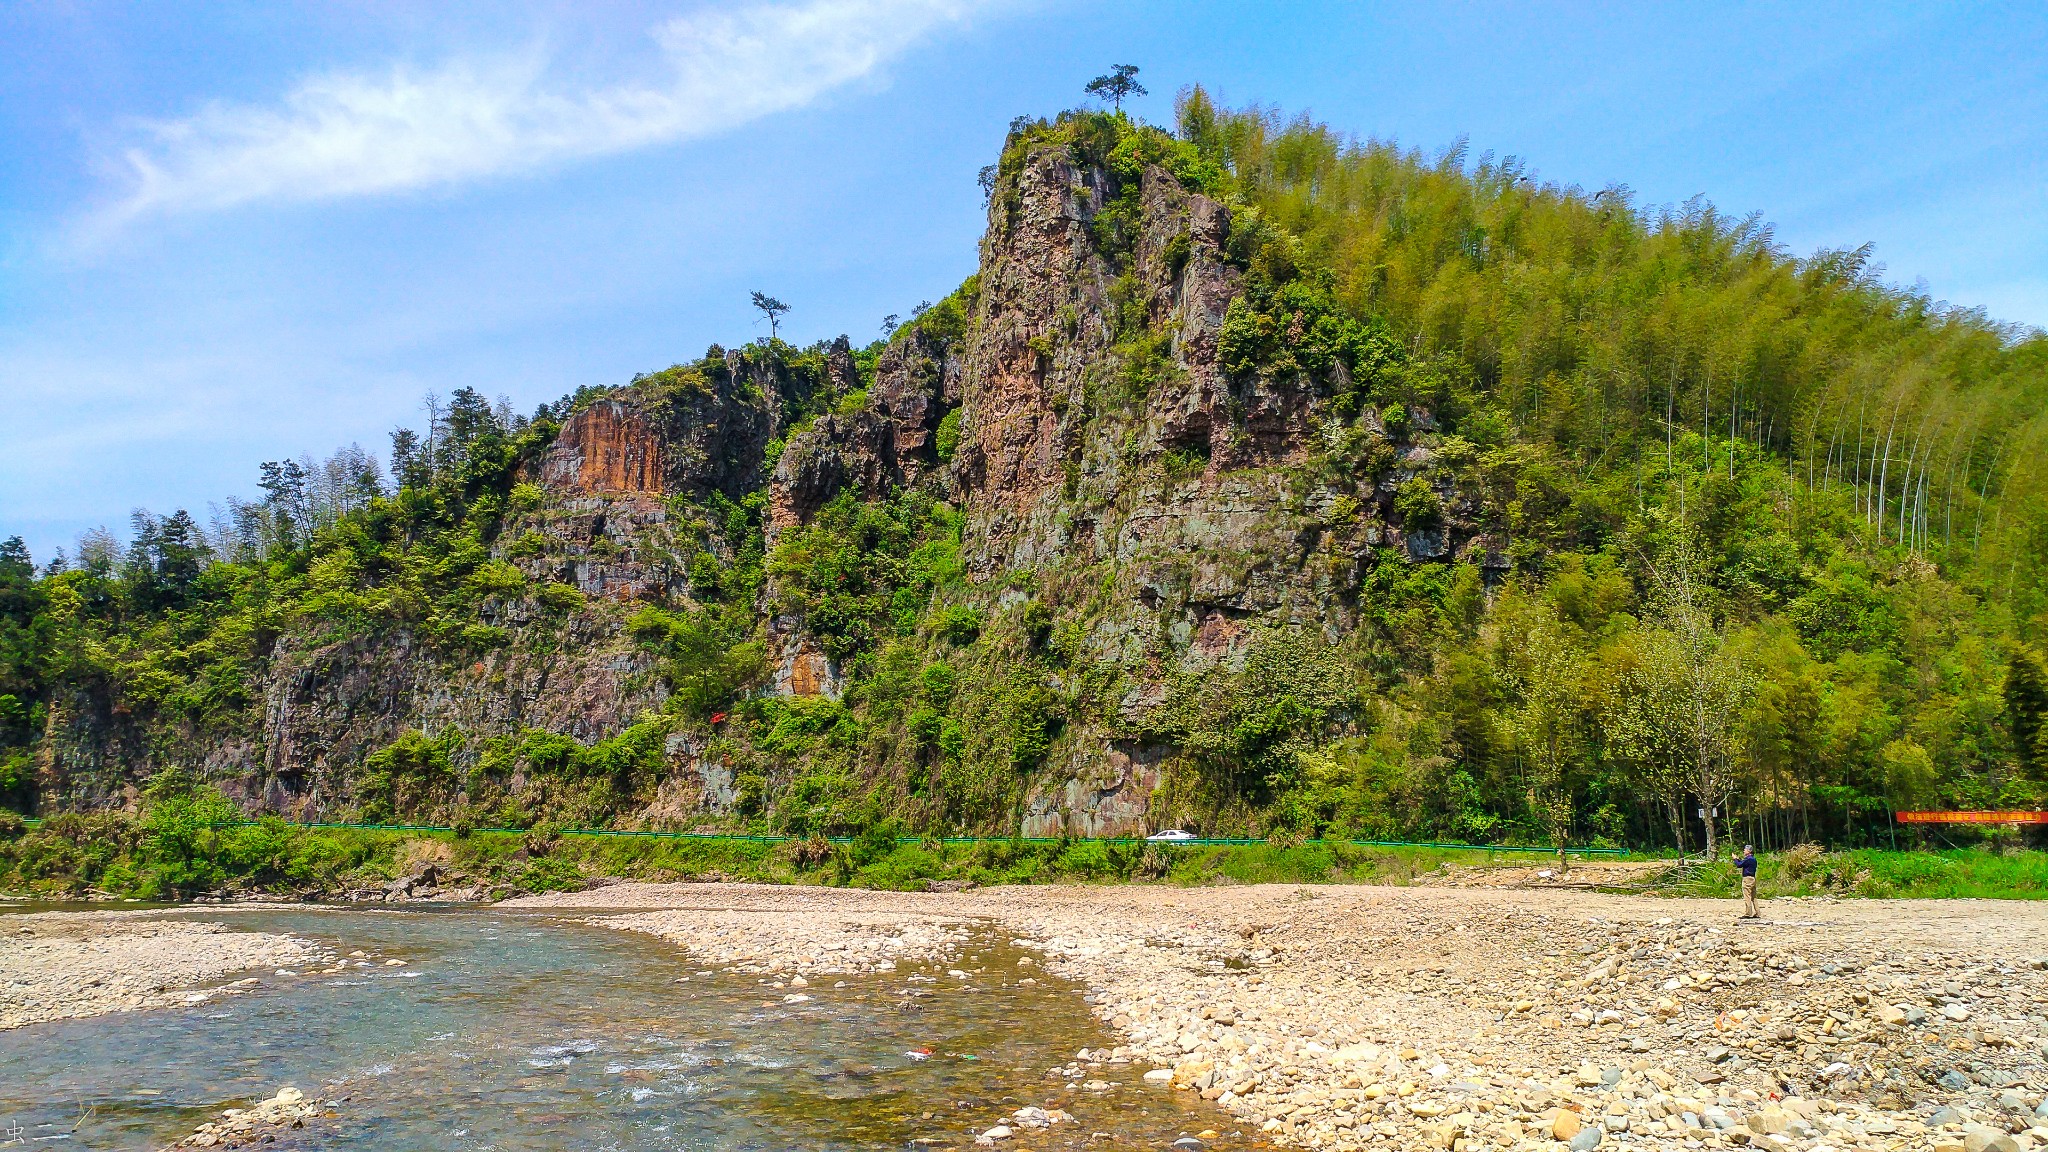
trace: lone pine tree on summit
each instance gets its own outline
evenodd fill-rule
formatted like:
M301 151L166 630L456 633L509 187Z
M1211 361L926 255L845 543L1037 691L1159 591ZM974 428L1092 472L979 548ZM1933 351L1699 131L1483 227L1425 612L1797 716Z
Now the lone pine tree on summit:
M791 310L790 305L760 291L752 291L751 296L752 306L761 311L771 327L771 339L779 338L779 318Z
M1121 64L1114 67L1111 73L1099 76L1086 85L1085 92L1089 95L1109 100L1120 113L1122 100L1128 97L1147 95L1147 91L1135 78L1140 69L1135 65Z

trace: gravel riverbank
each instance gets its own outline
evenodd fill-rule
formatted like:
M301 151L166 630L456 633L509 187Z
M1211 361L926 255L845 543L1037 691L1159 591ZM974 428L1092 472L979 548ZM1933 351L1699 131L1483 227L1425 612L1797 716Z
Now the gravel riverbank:
M752 910L742 919L725 909L680 909L625 916L601 917L591 921L602 926L649 933L683 946L701 961L741 974L765 974L796 977L860 975L893 972L900 963L928 963L946 959L967 937L963 918L848 909Z
M1092 1007L1123 1043L1077 1054L1055 1072L1078 1089L1130 1070L1202 1095L1269 1139L1310 1148L1572 1149L1753 1147L1779 1152L1860 1148L1938 1152L2020 1152L2048 1145L2048 906L2017 902L1774 901L1764 922L1736 922L1732 902L1614 897L1585 892L1349 887L1039 887L931 895L762 886L619 884L591 892L521 900L523 906L639 910L614 924L672 938L706 963L789 974L835 966L850 940L870 941L855 956L880 956L880 938L938 941L972 921L999 925L1055 972L1090 986Z
M9 916L0 921L0 1031L45 1021L167 1006L195 1004L240 993L256 984L259 977L223 986L215 983L230 975L255 969L302 968L335 963L335 956L314 944L288 935L228 930L227 925L164 919L152 912L52 912Z

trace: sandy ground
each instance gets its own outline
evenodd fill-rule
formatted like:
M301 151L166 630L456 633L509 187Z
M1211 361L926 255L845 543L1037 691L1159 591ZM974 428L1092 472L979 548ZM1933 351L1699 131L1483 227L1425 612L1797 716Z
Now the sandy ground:
M590 892L525 899L520 906L631 910L612 924L671 938L706 964L789 975L875 971L890 957L936 954L966 925L993 923L1039 954L1047 969L1089 985L1093 1007L1122 1043L1061 1058L1076 1085L1127 1064L1209 1099L1272 1140L1313 1148L1576 1149L1608 1148L1927 1149L1933 1152L2016 1152L2048 1146L2048 906L2014 901L1772 901L1762 922L1737 922L1733 902L1614 896L1567 889L1251 886L1187 889L1158 886L1005 888L939 895L720 884L619 884Z
M223 978L256 969L300 968L333 962L335 958L311 943L286 935L228 930L224 924L165 920L150 912L56 912L8 916L0 921L0 1031L44 1021L158 1007L202 1003L254 987L259 977L222 985Z

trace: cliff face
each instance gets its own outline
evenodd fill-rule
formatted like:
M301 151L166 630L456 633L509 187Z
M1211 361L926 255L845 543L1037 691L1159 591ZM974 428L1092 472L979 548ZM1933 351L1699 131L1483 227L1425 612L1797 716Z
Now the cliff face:
M344 635L312 625L284 629L263 655L258 706L237 732L178 731L132 722L118 687L91 685L53 715L42 773L51 805L92 807L134 801L134 782L169 764L192 766L252 809L309 817L342 815L361 800L356 782L368 757L408 733L461 732L470 743L539 729L589 745L616 736L642 716L659 710L669 695L652 654L625 634L625 623L642 605L691 602L686 563L697 551L730 552L704 507L710 498L742 499L762 485L766 448L781 429L783 412L816 386L769 361L733 353L693 370L663 373L577 409L521 478L539 492L501 527L489 552L546 593L514 592L485 598L475 611L479 626L495 634L488 644L463 644L401 624ZM852 373L842 351L833 371Z
M1352 432L1382 445L1393 466L1361 475L1307 467L1328 446L1330 382L1294 376L1232 380L1219 364L1219 333L1244 276L1226 253L1231 214L1157 167L1144 171L1124 252L1106 253L1101 222L1113 192L1110 172L1077 165L1063 147L1030 154L1018 176L993 198L969 328L957 354L942 361L911 339L892 344L867 408L849 419L822 421L791 443L773 480L776 525L798 524L843 488L873 499L897 486L929 482L963 513L963 555L977 602L992 611L1035 597L1080 631L1078 659L1120 672L1121 698L1109 717L1071 727L1026 789L1021 817L1026 834L1113 835L1145 829L1169 748L1144 734L1175 677L1238 661L1261 629L1302 627L1335 643L1354 628L1361 581L1378 548L1399 545L1418 562L1473 549L1454 487L1441 486L1451 513L1438 523L1406 533L1391 509L1398 486L1430 471L1431 450L1422 443L1388 444L1373 412ZM958 454L933 477L924 429L958 403ZM805 653L799 621L781 621L784 652ZM783 691L802 691L800 680L784 677Z
M991 199L988 233L956 326L913 324L863 366L843 338L800 371L776 354L726 352L582 402L526 466L489 556L517 572L517 587L484 598L475 613L486 642L462 643L400 623L337 636L332 629L286 626L265 653L257 707L237 730L164 734L125 722L117 690L87 691L52 716L43 775L53 799L74 804L118 803L154 766L192 762L252 808L309 816L342 814L363 802L358 779L369 756L410 734L462 733L457 769L488 763L477 744L538 730L594 745L662 710L673 688L657 647L636 641L627 624L647 605L685 616L701 607L704 556L716 572L744 565L732 517L753 506L765 555L843 494L874 503L916 490L957 510L965 586L947 595L991 620L1037 603L1063 638L1068 669L1047 675L1046 692L1108 691L1102 707L1061 726L1018 784L1012 812L1026 834L1119 834L1147 829L1173 753L1154 719L1179 678L1236 665L1259 635L1290 628L1336 643L1354 628L1361 583L1377 549L1398 545L1415 562L1468 553L1498 561L1459 516L1464 506L1431 448L1427 412L1414 413L1412 438L1389 439L1371 410L1348 422L1333 418L1329 398L1343 375L1226 373L1218 345L1247 273L1231 249L1232 212L1155 166L1123 179L1059 146L1030 149ZM736 745L702 718L669 721L659 778L619 803L622 817L681 825L722 815L736 803L735 774L776 755ZM802 611L789 611L772 564L754 606L763 664L758 690L787 697L841 697L849 682ZM1415 479L1435 485L1445 513L1431 524L1403 525L1393 511L1396 490ZM859 762L877 772L926 754L885 742ZM1339 441L1384 465L1364 470L1329 466ZM514 792L532 785L517 761L489 786Z

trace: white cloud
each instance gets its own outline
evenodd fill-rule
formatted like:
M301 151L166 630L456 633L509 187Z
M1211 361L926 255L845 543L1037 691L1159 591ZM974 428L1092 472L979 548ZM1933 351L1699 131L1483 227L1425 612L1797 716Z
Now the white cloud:
M186 119L147 125L148 141L123 153L132 184L102 223L117 223L143 215L214 210L259 200L314 200L407 190L508 174L725 131L770 113L803 106L829 90L865 76L942 25L960 18L982 0L812 0L808 3L704 11L667 22L652 30L666 67L657 81L635 85L578 88L551 76L544 50L484 59L454 59L426 72L397 66L384 73L338 72L307 79L274 106L215 104Z

